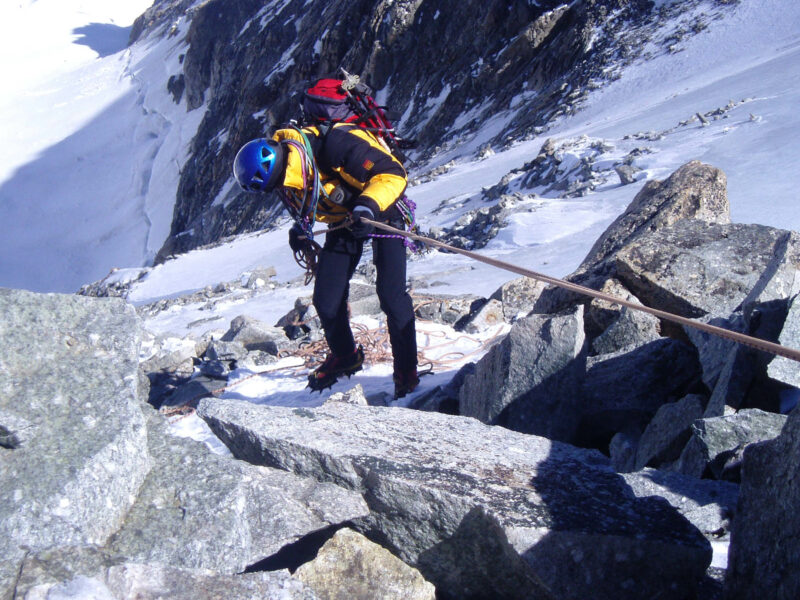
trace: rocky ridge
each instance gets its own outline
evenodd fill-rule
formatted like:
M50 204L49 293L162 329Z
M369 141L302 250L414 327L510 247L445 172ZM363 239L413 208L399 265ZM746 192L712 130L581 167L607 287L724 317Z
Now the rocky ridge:
M227 597L331 597L330 579L346 577L352 595L393 582L382 597L435 597L580 598L651 598L667 589L673 598L797 597L797 581L775 575L790 571L798 551L792 500L797 494L797 417L796 368L780 359L627 309L520 280L509 282L490 298L427 297L423 315L468 330L505 318L511 332L447 385L415 398L409 408L389 407L357 388L314 409L273 407L214 397L232 366L270 360L319 334L312 309L301 299L280 324L263 324L242 314L225 330L201 340L155 339L143 329L141 316L122 300L1 290L0 351L0 441L4 552L0 567L0 598L36 598L77 589L113 597L214 597L214 590L229 589ZM597 242L572 278L629 299L797 347L798 234L759 226L730 223L723 172L693 161L665 180L649 182ZM161 413L186 405L194 406L236 458L211 453L203 444L171 436ZM377 571L354 559L347 575L331 575L328 551L351 557L368 551L384 564ZM209 296L259 292L267 272L211 291ZM378 314L370 286L354 286L353 314ZM730 543L729 570L709 568L712 544ZM205 294L184 302L210 301Z

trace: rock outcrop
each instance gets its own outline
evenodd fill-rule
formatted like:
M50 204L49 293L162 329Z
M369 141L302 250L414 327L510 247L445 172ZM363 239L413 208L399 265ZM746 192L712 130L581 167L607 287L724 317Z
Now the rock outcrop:
M146 402L146 380L139 372L141 325L132 307L119 299L97 299L0 289L0 598L40 598L46 593L99 594L105 598L158 597L175 592L178 597L214 597L213 590L227 589L226 598L246 598L279 590L292 598L313 598L309 589L286 573L241 576L236 574L316 532L367 515L367 506L360 494L283 471L246 464L211 452L204 444L170 435L163 419Z
M650 181L640 191L626 209L606 230L595 243L576 271L567 278L571 281L595 289L600 289L604 283L616 277L616 257L623 248L638 247L635 243L643 236L657 232L664 228L679 222L729 223L730 217L726 186L727 177L720 170L693 160L679 169L664 181ZM577 300L589 301L572 293L556 288L550 288L542 295L535 308L537 312L553 312Z
M79 546L58 548L28 555L14 574L15 586L5 598L32 600L63 598L101 600L161 600L166 598L178 600L218 600L222 598L246 599L259 598L279 598L289 600L314 600L318 598L311 589L285 571L249 573L233 576L219 574L207 569L186 569L163 564L147 564L128 562L123 558L96 548Z
M697 477L706 476L717 479L739 480L739 471L743 451L750 445L777 437L786 422L784 415L765 412L757 409L744 409L728 416L697 419L691 426L691 435L673 469L679 472Z
M421 576L419 572L405 564L388 551L351 529L342 529L323 545L314 560L302 565L294 575L314 590L321 599L370 600L378 597L384 600L435 600L435 588Z
M0 426L4 431L0 493L0 555L7 560L20 560L27 551L39 551L56 545L103 544L122 524L153 464L147 449L147 428L139 397L138 362L139 335L136 313L120 300L100 301L61 295L37 295L22 291L0 289Z
M475 365L473 374L466 377L459 396L459 413L523 432L536 433L609 452L613 437L623 434L630 443L651 445L639 453L633 447L626 469L677 460L687 440L691 414L720 418L726 410L754 408L777 413L794 380L787 362L696 329L553 286L541 292L527 317L514 321L510 334ZM794 297L800 289L800 250L795 233L763 226L731 224L723 172L694 160L680 168L664 182L649 182L599 239L575 273L567 280L646 306L770 340L794 340ZM694 398L690 413L680 408L682 426L654 445L654 429L641 441L642 434L659 411L688 396ZM557 326L566 316L577 321L568 331ZM698 466L691 472L699 477L705 469Z
M144 334L137 313L121 299L0 292L0 598L76 597L131 598L369 597L370 592L384 597L615 598L692 597L717 600L723 595L719 564L708 571L712 550L731 542L727 597L795 598L800 590L794 567L797 560L798 409L786 416L798 394L795 364L684 326L521 280L506 285L490 298L430 296L420 312L462 330L509 322L510 330L480 360L461 369L448 384L411 402L426 411L371 405L358 385L315 408L267 406L211 396L236 364L274 360L278 350L298 347L320 332L302 298L276 328L243 316L204 340L178 340ZM800 248L796 232L728 223L722 174L710 167L691 162L662 184L651 184L607 231L572 278L637 302L789 345L797 345ZM152 405L193 405L234 456L211 452L204 444L174 436ZM361 314L376 312L374 294L361 285L355 305Z
M727 196L727 179L723 171L693 160L679 169L663 182L654 180L646 184L623 213L607 229L594 245L578 269L577 273L607 269L607 261L613 257L623 248L642 235L688 219L712 223L730 223L730 211Z
M485 423L506 425L515 430L571 442L579 425L579 392L581 376L585 370L584 337L582 322L582 307L572 313L546 317L533 315L515 322L509 334L476 364L475 372L466 376L459 398L459 414L476 418Z
M731 537L730 557L725 598L731 600L750 598L773 598L777 600L788 600L800 596L800 574L796 567L800 554L800 523L798 519L797 508L800 498L800 411L794 409L780 435L773 440L751 445L744 452L738 511Z
M340 487L294 476L280 470L260 468L211 453L201 443L170 435L165 429L162 418L154 415L150 429L148 449L154 464L124 522L108 541L106 547L114 554L124 556L137 563L156 563L185 568L205 568L219 573L236 574L296 542L306 535L366 514L367 508L359 495L346 493Z
M655 496L665 499L712 541L719 540L724 542L737 506L739 486L730 482L702 479L661 470L646 468L640 471L623 475L626 482L637 497L646 497Z
M473 419L397 408L390 409L332 403L313 409L259 406L247 402L217 399L200 401L199 414L238 457L252 463L278 467L362 492L370 507L370 516L355 521L353 525L420 570L445 597L562 598L651 598L665 588L674 590L677 598L691 594L709 562L711 550L702 535L663 501L636 499L601 454L483 424Z
M637 243L628 245L615 254L615 274L641 302L648 306L658 306L669 312L688 317L699 317L707 315L728 317L740 306L765 273L779 246L788 232L758 225L712 224L694 219L686 219L639 237Z
M633 468L638 471L652 464L664 465L678 459L681 451L686 445L690 437L692 424L702 417L705 398L701 395L691 394L675 402L665 404L661 406L647 425L639 440Z

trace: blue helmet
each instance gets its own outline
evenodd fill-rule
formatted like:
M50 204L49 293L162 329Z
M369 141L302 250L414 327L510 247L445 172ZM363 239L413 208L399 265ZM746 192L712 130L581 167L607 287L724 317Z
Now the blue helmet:
M286 159L284 148L276 141L264 139L256 139L245 144L238 152L234 160L233 169L234 174L240 186L247 191L256 191L269 192L283 180Z

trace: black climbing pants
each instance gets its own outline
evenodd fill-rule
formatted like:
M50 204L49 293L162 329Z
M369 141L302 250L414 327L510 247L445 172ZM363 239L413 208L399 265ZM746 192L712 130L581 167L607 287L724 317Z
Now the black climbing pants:
M349 282L362 256L364 240L356 240L346 228L327 233L325 243L319 257L313 296L313 304L319 316L329 348L334 355L345 356L354 350L355 343L349 320L348 308ZM392 238L373 238L373 259L377 274L376 290L381 308L386 315L395 372L409 372L417 367L417 353L414 311L412 301L406 289L406 249L402 239Z

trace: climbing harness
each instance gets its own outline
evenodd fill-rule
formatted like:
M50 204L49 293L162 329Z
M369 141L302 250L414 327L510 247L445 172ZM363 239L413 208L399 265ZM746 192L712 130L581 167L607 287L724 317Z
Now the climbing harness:
M326 214L319 206L321 198L331 199L322 182L309 139L305 132L294 123L288 126L299 134L301 141L285 139L285 143L296 151L300 158L301 173L303 184L302 191L281 186L279 194L282 202L295 222L299 224L305 236L305 243L303 248L294 252L294 260L306 273L304 281L306 285L315 277L321 247L314 239L315 234L321 233L313 231L313 226L317 219L317 214ZM395 204L407 229L416 233L419 229L415 217L416 205L408 196L402 195ZM369 237L380 238L400 238L411 251L418 252L422 250L414 242L401 236L372 233ZM347 220L340 225L323 230L322 233L328 233L350 225L352 221ZM320 125L320 132L323 137L331 126Z
M395 205L400 213L407 231L417 234L419 233L419 228L415 218L416 204L404 194L402 197L398 199ZM424 246L413 243L415 242L410 238L393 234L378 234L374 233L369 236L375 238L397 238L402 239L405 246L411 251L417 253L422 252Z
M653 315L661 319L696 329L755 349L800 362L800 351L758 338L687 318L671 313L631 302L618 297L560 279L542 274L516 265L488 257L466 250L454 247L439 241L410 232L400 230L385 224L368 219L362 219L375 227L399 236L407 237L431 246L439 247L450 252L461 254L477 261L553 285L563 289Z

